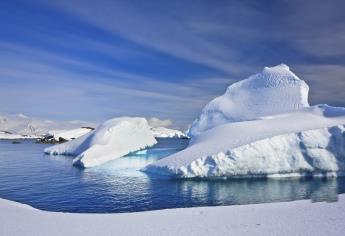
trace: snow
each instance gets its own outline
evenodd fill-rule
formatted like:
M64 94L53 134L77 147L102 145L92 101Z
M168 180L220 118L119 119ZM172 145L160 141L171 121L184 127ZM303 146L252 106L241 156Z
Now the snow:
M50 212L38 210L26 205L6 200L0 198L0 235L52 235L84 235L167 235L330 235L339 236L344 234L345 216L345 195L338 195L338 201L330 203L322 202L312 203L308 200L290 202L261 204L211 207L184 208L132 213L110 214L85 214Z
M251 76L248 79L242 80L229 86L224 94L216 98L205 106L199 118L193 122L188 134L190 136L196 136L204 131L225 123L251 120L261 116L267 116L276 114L289 112L301 108L309 106L308 101L308 94L309 88L307 84L296 76L286 65L282 64L274 67L265 67L262 72Z
M79 128L66 130L51 130L44 136L52 136L55 141L59 141L61 139L69 141L76 138L80 137L92 131L92 129L87 127L83 127Z
M184 133L178 130L171 129L163 127L152 127L151 130L156 138L188 138L188 136Z
M133 117L121 117L106 121L100 125L94 130L85 135L65 143L60 144L49 147L44 150L47 154L60 154L77 156L74 160L74 164L85 168L100 165L106 162L123 156L129 153L137 151L153 145L157 143L147 123L146 119Z
M0 130L4 133L10 133L14 135L4 135L0 134L0 139L18 138L38 138L42 137L47 134L51 130L59 130L64 129L64 130L80 128L81 127L94 127L94 124L92 123L80 121L55 121L32 118L22 114L15 115L0 115Z
M199 177L203 178L224 177L278 177L307 175L320 176L345 175L345 108L340 108L323 105L309 106L307 102L308 86L289 71L288 66L282 65L271 68L265 68L262 72L229 87L225 95L215 99L204 108L200 117L191 127L192 139L186 149L151 164L144 168L143 171L176 177L187 178ZM223 119L214 118L221 113Z

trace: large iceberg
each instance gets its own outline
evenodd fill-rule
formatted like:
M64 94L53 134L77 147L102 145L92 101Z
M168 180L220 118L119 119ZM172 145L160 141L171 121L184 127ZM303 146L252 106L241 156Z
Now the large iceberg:
M73 161L75 165L78 165L82 167L91 167L99 165L111 160L121 157L129 153L137 151L156 144L156 141L145 118L127 117L122 117L109 120L101 124L94 130L85 135L65 143L46 148L44 151L49 154L55 154L72 155L77 157Z
M248 78L240 81L229 86L224 94L214 99L204 107L199 118L193 122L188 134L190 136L195 136L206 130L210 129L216 126L230 122L235 122L256 119L257 117L277 114L292 111L301 108L309 106L308 97L309 87L304 81L300 79L291 71L287 65L282 64L274 67L265 67L263 71Z
M307 101L308 87L305 83L290 72L287 66L281 65L273 68L265 68L263 72L229 87L226 94L214 100L205 107L199 119L195 121L190 131L193 135L188 147L184 150L147 166L144 171L177 177L189 178L194 177L237 177L260 176L270 177L283 176L319 175L326 176L343 175L345 171L345 108L339 108L323 105L309 106ZM225 114L222 119L214 119L216 109L210 110L216 104L222 104L218 110L218 114ZM236 97L243 106L233 105L233 99L228 100L228 95L232 98ZM244 104L240 101L240 94L244 94ZM226 102L216 102L224 99ZM227 93L231 90L231 96ZM272 109L268 109L271 103Z

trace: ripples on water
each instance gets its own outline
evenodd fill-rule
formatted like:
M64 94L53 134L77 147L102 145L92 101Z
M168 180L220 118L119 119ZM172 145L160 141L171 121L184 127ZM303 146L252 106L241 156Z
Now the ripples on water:
M37 208L52 211L77 212L97 212L101 213L114 212L129 212L169 208L222 205L245 204L310 199L314 201L336 201L338 193L345 193L345 178L329 179L284 179L280 180L260 179L198 181L194 180L175 180L146 174L137 170L154 161L169 155L186 147L188 140L170 139L161 139L157 145L145 154L127 156L110 162L102 166L83 170L72 166L72 157L64 156L51 156L42 154L43 150L47 145L41 144L36 144L32 141L25 141L20 144L13 144L9 141L0 141L0 197L28 204Z

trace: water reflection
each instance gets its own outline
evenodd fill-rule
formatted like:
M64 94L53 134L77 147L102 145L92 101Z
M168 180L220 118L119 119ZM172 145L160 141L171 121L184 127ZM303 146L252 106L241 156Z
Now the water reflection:
M208 181L183 181L179 182L179 193L189 200L198 204L205 202L209 204L216 205L244 204L261 203L284 201L290 201L304 199L311 199L313 202L326 201L330 202L337 201L338 187L338 179L332 179L327 180L317 179L307 179L295 180L291 179L277 180L264 179L256 180L245 179L243 180L230 180Z

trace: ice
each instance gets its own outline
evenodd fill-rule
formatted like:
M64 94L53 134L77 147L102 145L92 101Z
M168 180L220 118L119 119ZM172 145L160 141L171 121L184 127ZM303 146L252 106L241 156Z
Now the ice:
M45 149L45 152L51 154L60 154L77 156L74 160L74 164L83 167L91 167L99 165L111 160L121 157L129 153L144 149L155 144L156 141L147 123L146 119L133 117L121 117L106 121L97 127L94 131L75 139L65 143L56 145Z

